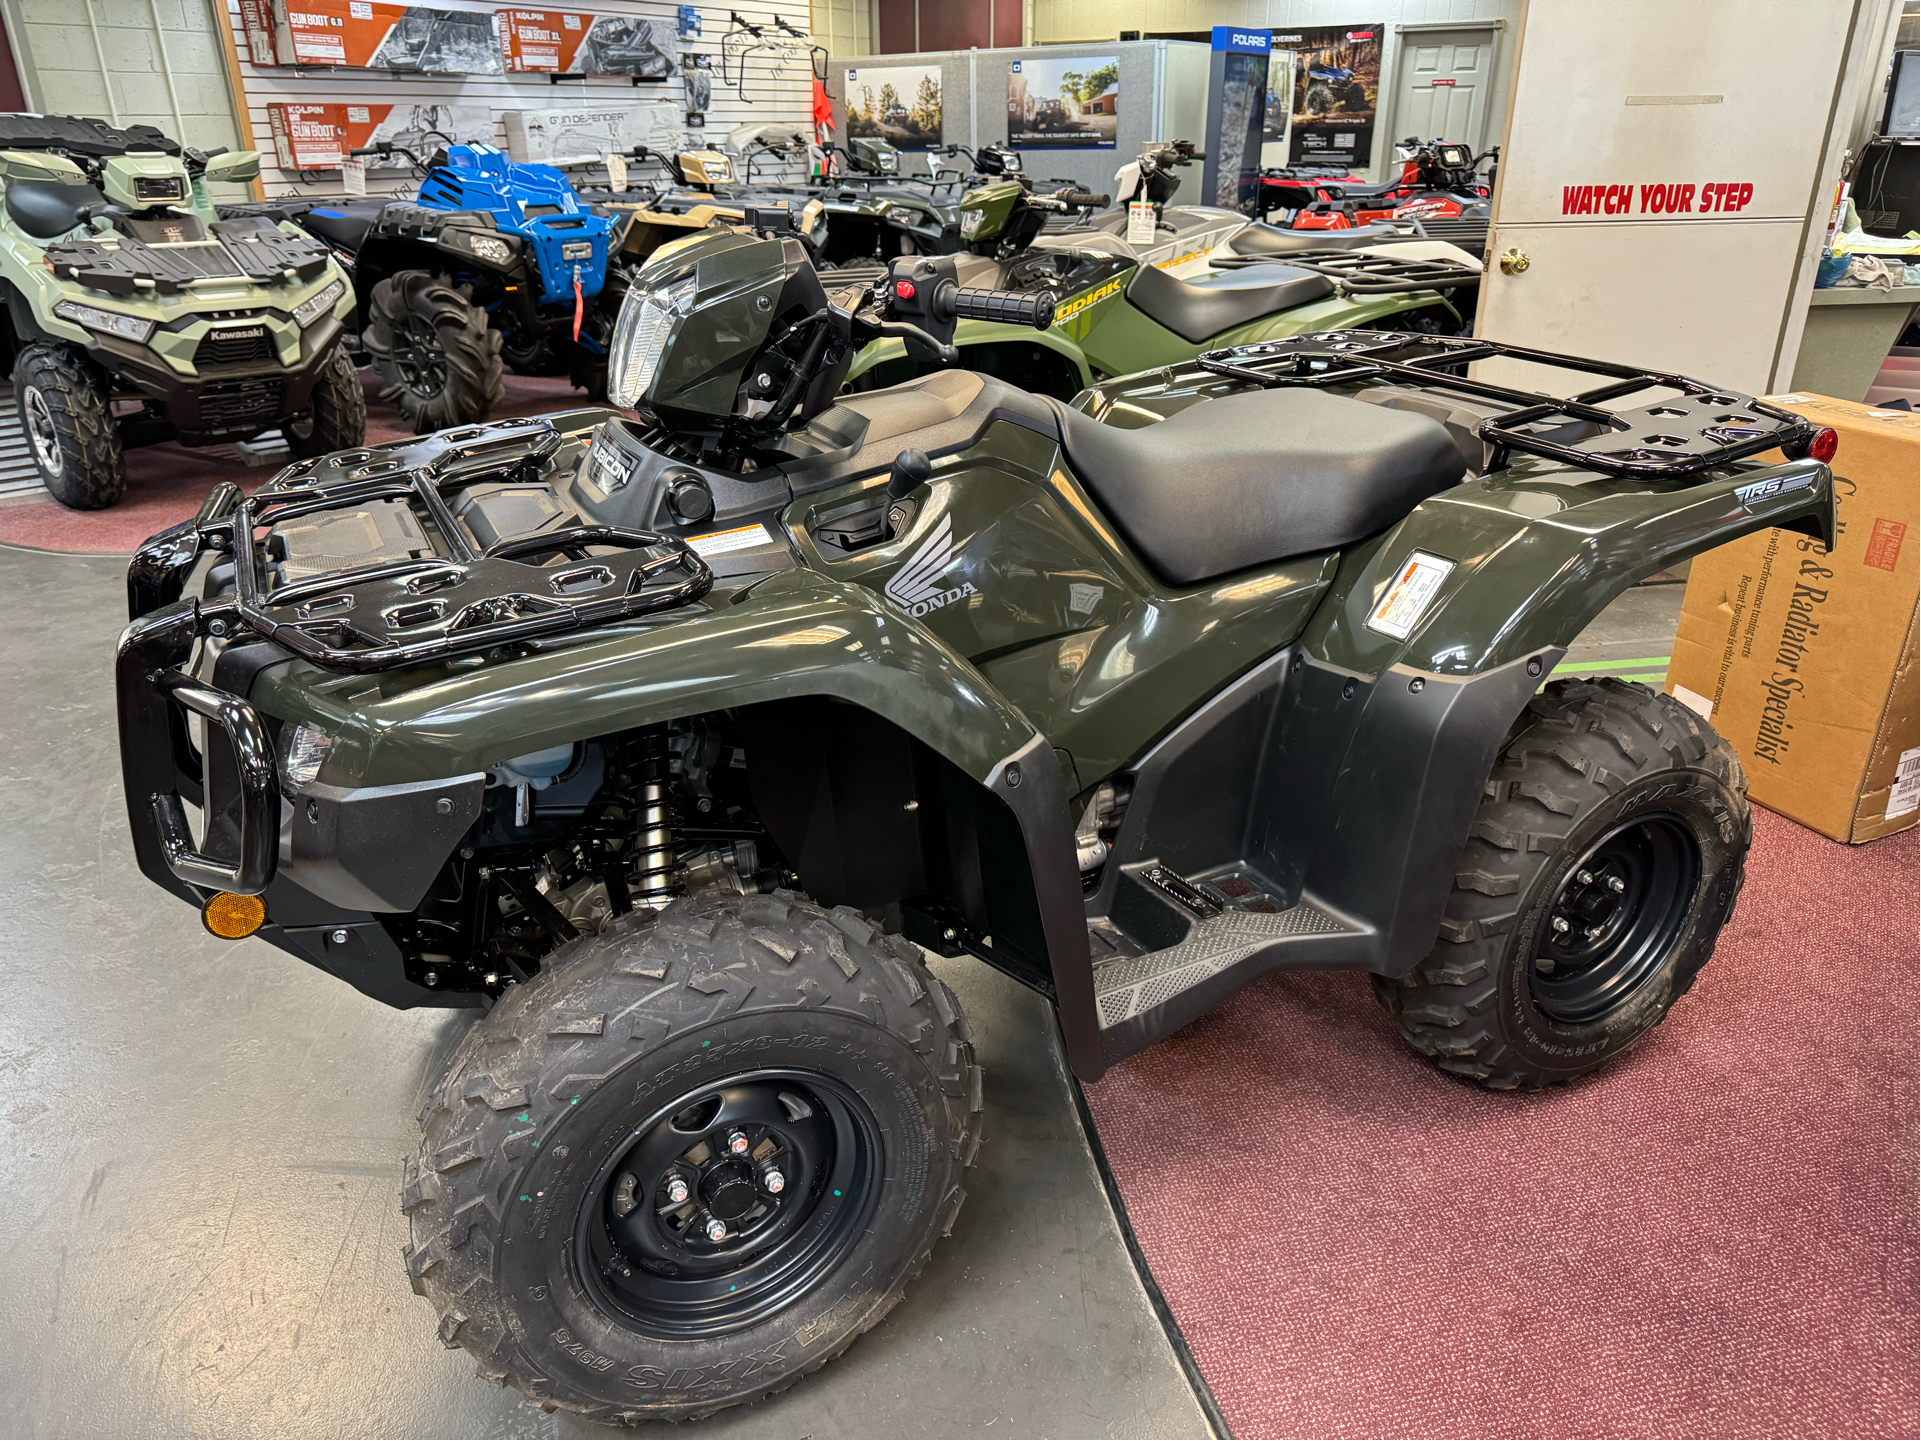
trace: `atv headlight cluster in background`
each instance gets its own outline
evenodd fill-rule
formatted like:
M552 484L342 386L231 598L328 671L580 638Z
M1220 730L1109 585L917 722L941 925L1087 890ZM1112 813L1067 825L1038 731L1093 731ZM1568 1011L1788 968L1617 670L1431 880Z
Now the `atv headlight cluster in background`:
M647 292L630 293L619 314L609 352L608 398L613 405L634 409L651 385L676 320L691 308L697 289L697 277L690 275L679 281Z
M986 218L986 212L982 209L966 209L961 212L960 223L960 232L963 239L972 241L981 229Z
M303 329L309 327L324 315L328 314L344 292L344 282L335 280L315 295L295 307L292 313L296 321Z
M55 315L91 331L125 339L137 344L145 344L157 326L154 320L127 315L71 300L62 300L53 307Z

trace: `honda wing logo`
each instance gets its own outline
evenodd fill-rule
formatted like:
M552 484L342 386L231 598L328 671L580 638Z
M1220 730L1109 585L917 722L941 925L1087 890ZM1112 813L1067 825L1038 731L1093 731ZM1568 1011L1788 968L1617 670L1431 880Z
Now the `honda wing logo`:
M962 580L958 585L944 585L942 577L956 560L951 513L944 516L921 545L885 585L884 594L916 619L953 602L979 593L971 583Z

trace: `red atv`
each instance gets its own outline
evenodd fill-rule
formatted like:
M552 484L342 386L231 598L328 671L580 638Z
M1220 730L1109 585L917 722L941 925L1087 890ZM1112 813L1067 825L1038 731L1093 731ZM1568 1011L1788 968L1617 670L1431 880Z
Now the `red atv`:
M1417 220L1430 237L1447 240L1483 258L1499 147L1474 157L1469 146L1439 140L1423 144L1411 137L1397 145L1403 168L1399 179L1378 185L1328 173L1327 166L1268 172L1263 176L1262 197L1265 208L1291 210L1290 228L1301 230L1348 230L1382 222ZM1482 161L1491 161L1485 177L1478 173Z

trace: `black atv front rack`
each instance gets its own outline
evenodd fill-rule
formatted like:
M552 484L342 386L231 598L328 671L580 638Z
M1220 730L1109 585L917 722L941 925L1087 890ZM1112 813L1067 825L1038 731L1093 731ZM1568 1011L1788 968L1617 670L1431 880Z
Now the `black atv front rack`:
M1343 291L1353 294L1384 294L1428 290L1445 290L1480 284L1481 268L1441 259L1417 259L1371 254L1363 250L1326 248L1274 254L1224 257L1212 263L1219 269L1237 269L1268 265L1279 265L1309 271L1334 281ZM1381 244L1396 243L1389 238Z
M1482 339L1342 330L1204 352L1196 361L1204 371L1269 387L1385 383L1448 391L1509 407L1506 413L1481 420L1477 433L1491 448L1487 470L1504 469L1512 452L1530 453L1594 472L1636 480L1677 480L1778 447L1795 459L1804 458L1819 427L1801 417L1758 400L1679 375ZM1462 371L1471 362L1499 357L1612 378L1612 382L1565 398L1468 379ZM1678 396L1632 410L1608 410L1603 404L1650 388L1678 392ZM1598 426L1598 433L1576 438L1553 432Z
M605 525L577 525L517 536L477 549L441 492L516 477L560 448L561 434L541 420L521 420L440 433L438 453L423 464L409 465L405 455L373 449L347 452L290 467L252 498L228 481L216 487L191 526L193 553L223 549L235 560L232 598L200 604L204 631L219 637L235 621L316 665L354 673L376 672L626 620L691 604L708 593L714 574L693 548L669 536ZM322 513L362 510L384 502L404 504L422 514L440 544L436 553L307 575L270 589L262 575L261 535L288 522ZM172 536L165 564L177 574L189 536ZM326 483L297 484L320 464L331 472ZM495 451L513 450L504 467Z

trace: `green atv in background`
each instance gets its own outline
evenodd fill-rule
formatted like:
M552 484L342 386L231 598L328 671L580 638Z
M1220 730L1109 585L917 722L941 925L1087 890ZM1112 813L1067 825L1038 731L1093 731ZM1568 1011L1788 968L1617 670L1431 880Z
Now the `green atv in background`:
M961 1211L988 1094L963 1010L922 954L975 955L1048 1000L1074 1073L1091 1081L1277 968L1365 972L1410 1045L1446 1070L1495 1089L1566 1083L1631 1050L1695 983L1740 892L1752 828L1731 747L1681 702L1624 680L1550 679L1570 642L1629 584L1736 537L1780 525L1813 555L1835 536L1831 433L1752 398L1676 376L1470 339L1355 329L1216 349L1063 403L957 368L869 394L842 393L853 357L879 337L951 362L957 322L1048 325L1050 295L959 288L954 257L901 259L886 284L829 295L796 239L717 231L663 252L637 274L614 329L606 407L478 426L291 465L253 497L232 486L135 554L116 676L125 795L138 865L224 938L259 937L391 1006L473 1007L478 1018L427 1093L401 1187L406 1269L443 1342L537 1403L605 1422L693 1419L799 1382L885 1318ZM1483 358L1545 364L1587 389L1567 400L1467 379Z
M1050 294L1056 299L1053 324L1038 335L1022 327L963 320L952 337L958 365L1066 400L1103 378L1188 361L1205 350L1337 329L1382 328L1433 334L1456 334L1466 323L1451 298L1479 284L1480 268L1465 254L1438 259L1432 242L1404 259L1390 246L1343 252L1315 250L1288 255L1285 263L1263 263L1182 280L1162 267L1192 257L1180 243L1163 263L1144 260L1117 234L1101 231L1041 235L1048 218L1105 206L1108 197L1071 189L1039 195L1012 179L976 187L960 201L961 231L970 253L956 258L960 280L972 287ZM882 338L863 350L849 371L849 382L857 391L897 384L945 365L911 352L899 339ZM1204 252L1228 235L1202 217Z
M297 458L357 446L365 437L365 400L355 368L340 341L354 302L352 287L320 241L260 218L218 219L204 185L248 180L259 172L254 152L199 154L148 126L120 129L83 117L0 115L0 289L7 307L0 342L34 463L50 494L70 508L91 509L112 505L124 491L123 448L172 440L192 445L249 440L278 429Z

